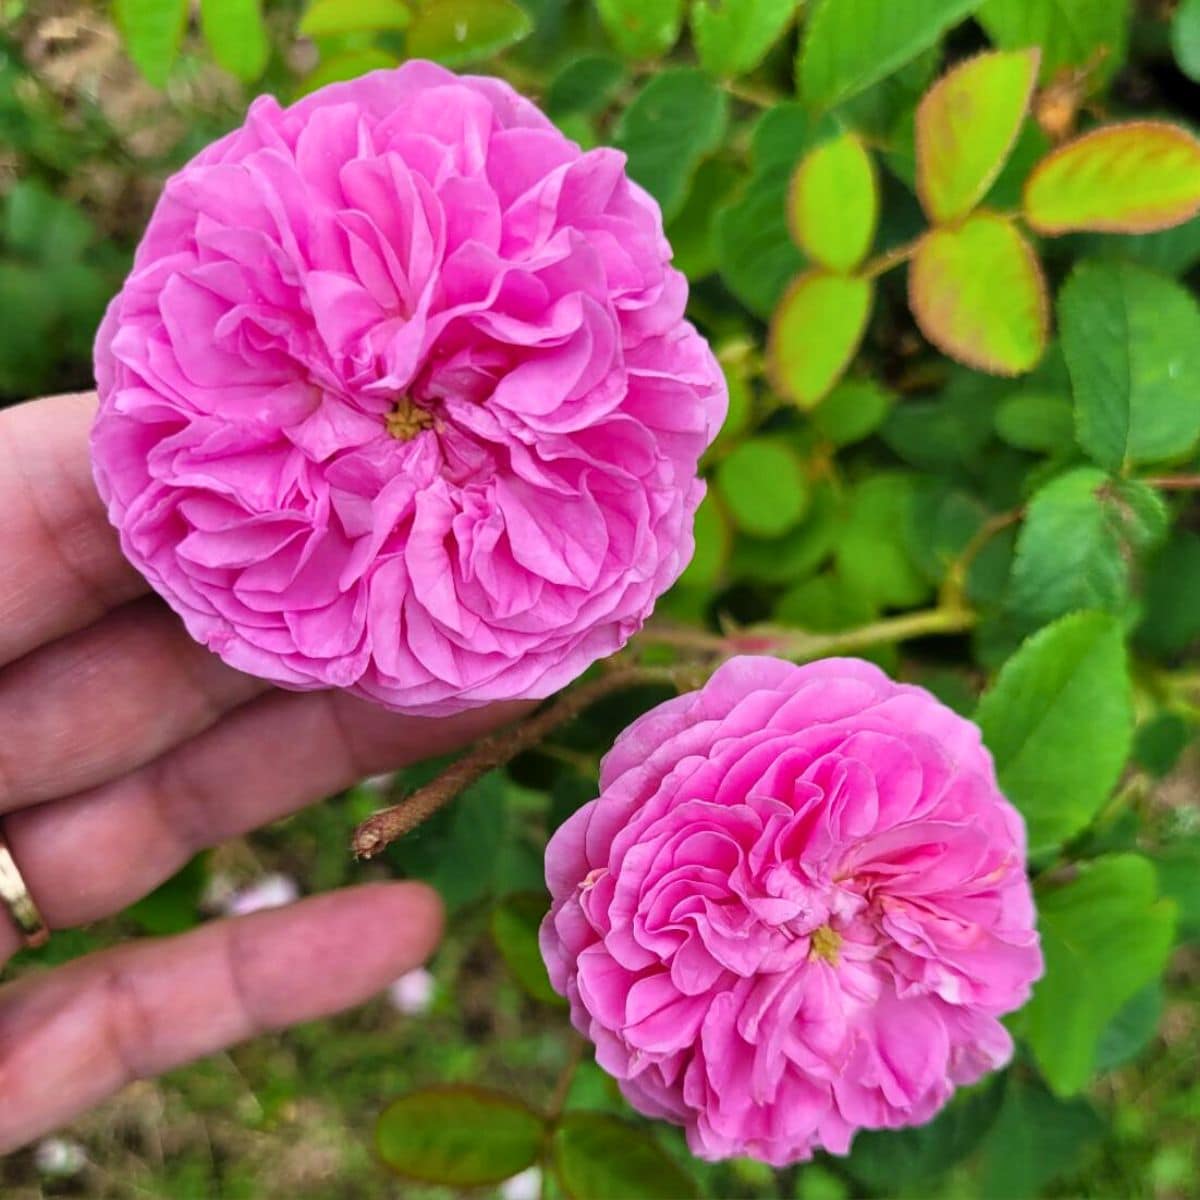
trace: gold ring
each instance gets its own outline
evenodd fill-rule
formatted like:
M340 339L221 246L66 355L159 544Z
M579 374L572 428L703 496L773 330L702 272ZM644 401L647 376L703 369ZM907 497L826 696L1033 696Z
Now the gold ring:
M49 936L49 931L4 840L0 836L0 901L10 914L26 947L36 948L45 944Z

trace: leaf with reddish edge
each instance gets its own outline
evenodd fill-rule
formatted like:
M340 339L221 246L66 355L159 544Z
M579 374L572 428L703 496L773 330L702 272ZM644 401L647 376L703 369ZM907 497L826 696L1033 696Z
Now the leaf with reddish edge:
M811 259L837 272L852 272L865 257L873 242L879 215L879 190L873 163L860 138L852 132L847 132L817 147L802 159L793 176L788 196L788 221L793 240Z
M860 343L871 308L874 288L870 280L816 270L801 274L788 289L773 314L768 343L768 368L774 387L806 410L814 406L835 384L853 358Z
M1040 51L1032 50L984 53L965 61L943 76L925 95L916 112L917 189L923 209L934 223L946 223L964 216L982 200L1010 154L1027 113L1037 75Z
M1037 256L1011 220L990 212L978 212L958 227L933 229L922 238L909 270L909 304L924 336L947 355L973 368L999 375L1014 375L1030 370L1042 356L1047 339L1048 305L1045 283Z
M1024 186L1023 205L1025 219L1036 232L1051 235L1081 231L1124 233L1146 233L1177 226L1200 212L1200 141L1182 127L1154 121L1136 121L1101 127L1056 149L1037 165Z

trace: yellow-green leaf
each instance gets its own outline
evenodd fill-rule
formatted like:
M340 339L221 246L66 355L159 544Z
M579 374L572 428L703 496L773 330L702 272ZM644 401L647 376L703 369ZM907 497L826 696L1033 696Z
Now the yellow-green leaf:
M410 57L431 59L448 66L456 66L492 56L529 35L533 28L531 18L515 0L443 0L443 2L422 7L415 15L407 33L407 50Z
M130 57L146 79L158 88L164 87L171 67L178 53L186 27L189 7L186 0L114 0L114 18Z
M860 264L873 242L879 214L878 187L873 163L860 138L851 131L817 147L802 159L793 177L788 199L788 216L793 239L812 259L836 272L851 272Z
M411 20L410 8L401 0L314 0L300 21L299 32L305 36L314 38L363 31L401 30L407 28Z
M314 70L302 82L300 93L307 94L331 83L349 80L379 69L391 68L399 64L396 56L378 48L370 47L360 50L354 50L322 60Z
M836 383L857 352L871 307L874 285L866 279L817 271L802 274L790 287L773 313L768 346L768 363L774 386L804 409L812 408Z
M613 43L620 52L629 58L642 59L657 56L671 49L680 34L684 13L684 0L595 0L600 19Z
M1139 121L1104 126L1058 148L1039 163L1025 183L1023 202L1025 217L1032 228L1045 235L1079 231L1143 233L1177 226L1200 212L1200 142L1183 128L1163 122Z
M985 53L963 62L937 82L922 99L916 114L917 189L925 212L936 223L951 222L966 215L982 200L1009 156L1027 112L1038 69L1039 51L1033 50Z
M1047 296L1041 269L1034 252L1011 221L989 212L978 212L958 227L933 229L922 240L909 270L909 302L923 335L947 355L978 370L1000 375L1014 375L1031 369L1041 357L1047 337Z
M270 48L259 0L201 0L200 11L201 29L217 63L243 81L251 82L259 78L265 69L269 58Z

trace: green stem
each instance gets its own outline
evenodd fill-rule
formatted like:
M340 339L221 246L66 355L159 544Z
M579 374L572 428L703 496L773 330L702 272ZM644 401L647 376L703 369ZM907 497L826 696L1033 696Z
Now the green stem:
M923 237L919 237L908 242L884 252L867 262L858 273L861 278L872 279L906 262L914 256Z

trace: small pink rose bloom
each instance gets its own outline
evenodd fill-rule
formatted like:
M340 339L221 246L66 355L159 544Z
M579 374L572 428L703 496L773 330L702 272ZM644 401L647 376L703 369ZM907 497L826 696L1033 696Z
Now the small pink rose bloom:
M285 110L269 97L254 102L243 126L208 148L167 183L123 288L110 307L95 345L100 408L93 439L96 480L127 555L202 641L233 666L295 689L342 687L402 712L441 715L500 699L545 697L627 641L692 555L692 517L703 492L695 466L723 420L727 393L709 347L683 316L687 283L671 263L657 204L625 176L623 155L605 148L584 153L506 84L416 62L323 89Z
M977 728L916 687L896 684L867 662L836 658L800 667L768 657L742 657L723 665L701 690L673 699L643 716L622 734L602 764L599 795L560 827L546 851L552 909L542 928L542 948L554 986L570 1000L574 1025L596 1043L597 1058L638 1111L685 1125L693 1152L708 1158L747 1154L779 1166L808 1158L817 1147L845 1154L857 1129L897 1127L927 1122L955 1090L1008 1061L1012 1040L997 1018L1023 1004L1043 966L1026 875L1024 824L1000 792Z

